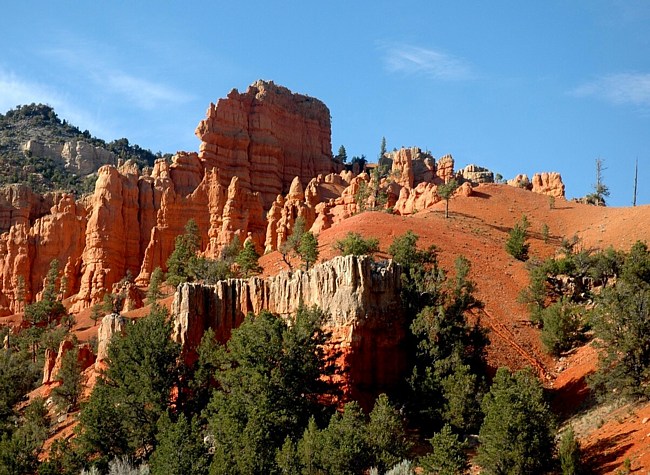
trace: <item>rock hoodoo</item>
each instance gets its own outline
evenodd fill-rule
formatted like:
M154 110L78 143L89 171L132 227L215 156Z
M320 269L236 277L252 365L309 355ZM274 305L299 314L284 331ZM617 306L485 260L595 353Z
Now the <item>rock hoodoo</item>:
M267 309L283 318L290 318L301 304L308 306L316 305L328 314L325 326L335 331L332 344L342 350L346 371L346 387L353 393L364 393L369 387L379 391L388 389L397 383L406 364L406 356L402 349L407 324L403 313L400 298L400 269L392 262L375 263L369 257L344 256L316 266L309 271L285 272L270 278L231 279L209 286L198 284L184 284L177 290L172 309L174 328L174 339L182 344L187 358L191 360L203 334L208 328L212 328L220 341L227 341L233 329L239 326L248 312L258 313Z

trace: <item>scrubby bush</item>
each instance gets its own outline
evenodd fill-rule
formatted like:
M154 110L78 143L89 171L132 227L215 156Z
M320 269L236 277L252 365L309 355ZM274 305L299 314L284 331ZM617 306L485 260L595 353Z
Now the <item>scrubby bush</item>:
M524 215L521 221L515 224L509 234L508 240L506 242L506 251L515 258L522 261L526 261L528 258L529 245L526 241L527 237L527 230L529 226L526 216Z
M372 255L379 251L379 240L376 238L369 238L365 239L358 233L352 232L348 232L344 238L337 240L333 247L343 255L353 255L357 256L364 255Z

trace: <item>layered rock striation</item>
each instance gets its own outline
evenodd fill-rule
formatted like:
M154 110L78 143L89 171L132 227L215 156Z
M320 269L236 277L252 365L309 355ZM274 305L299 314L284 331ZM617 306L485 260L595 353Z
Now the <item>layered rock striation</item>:
M340 171L332 156L330 113L325 104L314 98L292 92L271 82L257 81L243 93L233 90L226 97L209 106L206 117L196 129L196 135L202 141L199 156L207 168L218 167L222 187L227 187L234 176L238 177L244 190L260 192L265 210L268 210L279 194L286 194L294 178L298 176L303 187L317 175Z
M267 310L289 320L300 306L317 306L327 313L326 327L334 332L331 348L339 348L343 351L345 387L353 394L362 394L369 390L383 391L395 386L406 367L406 355L403 348L407 325L400 299L400 267L390 261L377 263L367 256L336 257L307 271L285 272L270 278L229 279L210 286L198 284L184 284L177 290L172 307L173 323L173 338L181 344L189 361L195 358L195 350L206 330L212 327L218 340L224 342L228 340L232 331L240 325L249 312L257 314L263 310Z

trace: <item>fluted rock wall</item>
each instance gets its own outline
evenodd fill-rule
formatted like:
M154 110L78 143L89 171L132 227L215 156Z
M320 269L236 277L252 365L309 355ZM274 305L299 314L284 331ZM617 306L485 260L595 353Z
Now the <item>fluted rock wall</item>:
M316 305L328 314L326 325L338 337L331 345L341 348L344 354L345 376L348 389L354 394L388 389L398 383L406 366L406 355L402 347L406 333L406 324L400 298L401 283L399 266L391 262L375 263L368 257L344 256L313 267L310 271L284 272L271 278L229 279L212 286L197 284L182 284L177 290L172 307L174 339L182 344L187 357L191 360L203 334L208 328L212 328L220 342L227 342L233 329L239 326L248 312L258 313L267 310L289 320L301 304L308 306Z
M220 99L216 105L211 104L207 112L207 117L197 126L196 135L201 140L200 157L206 168L218 167L222 186L227 187L234 176L238 177L244 190L260 192L264 208L268 210L278 194L286 194L293 179L298 176L303 186L319 174L326 174L338 170L331 153L331 127L329 110L320 100L293 92L272 82L256 81L244 94L234 90L224 99Z

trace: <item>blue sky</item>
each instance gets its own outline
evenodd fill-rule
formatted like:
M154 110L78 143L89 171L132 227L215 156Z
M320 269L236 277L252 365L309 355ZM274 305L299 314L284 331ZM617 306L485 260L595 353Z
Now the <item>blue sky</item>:
M364 154L374 161L384 135L389 149L415 145L430 150L436 158L451 152L459 167L475 162L509 178L519 173L556 170L563 175L569 198L589 194L595 181L595 158L605 159L604 182L611 188L610 205L631 205L635 158L639 160L639 205L650 202L650 1L599 1L601 0L529 2L349 1L150 2L28 1L5 3L0 21L4 41L0 50L0 111L29 102L49 102L62 117L106 140L124 137L154 151L199 150L194 130L209 105L235 88L242 90L257 79L266 79L323 100L331 110L333 150L344 144L350 156Z

